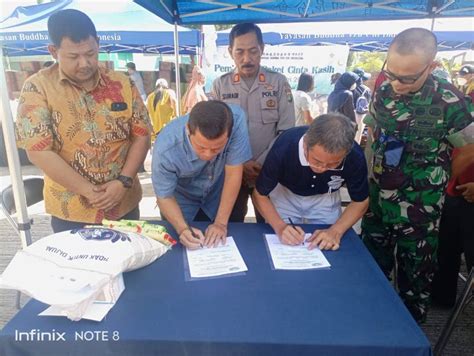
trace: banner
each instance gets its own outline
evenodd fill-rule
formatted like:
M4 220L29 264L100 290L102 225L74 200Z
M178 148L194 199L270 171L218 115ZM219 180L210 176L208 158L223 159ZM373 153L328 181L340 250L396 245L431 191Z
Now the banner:
M286 76L292 89L296 89L299 77L303 73L308 73L314 76L315 82L315 88L314 92L318 94L329 94L333 88L330 82L331 75L335 73L344 73L346 70L346 65L350 47L337 45L331 46L266 46L262 57L261 64L269 69L282 74ZM212 59L207 59L213 63L203 63L203 68L206 75L206 92L210 91L212 87L212 83L214 79L234 69L234 63L228 52L228 47L224 46L218 46L217 50Z

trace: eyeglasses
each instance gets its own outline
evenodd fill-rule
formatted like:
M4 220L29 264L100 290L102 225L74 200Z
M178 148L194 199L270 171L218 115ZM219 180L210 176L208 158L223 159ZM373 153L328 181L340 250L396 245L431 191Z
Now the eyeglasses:
M309 166L316 169L321 170L321 169L335 171L342 171L344 168L345 163L347 155L341 160L337 162L329 163L324 163L313 157L311 157L312 163L309 162L310 159L309 154L309 150L305 150L305 156Z
M382 67L381 71L389 81L398 81L402 84L413 84L420 79L420 77L424 74L426 70L430 67L431 63L428 64L419 74L408 76L398 76L385 69L386 64L386 60Z

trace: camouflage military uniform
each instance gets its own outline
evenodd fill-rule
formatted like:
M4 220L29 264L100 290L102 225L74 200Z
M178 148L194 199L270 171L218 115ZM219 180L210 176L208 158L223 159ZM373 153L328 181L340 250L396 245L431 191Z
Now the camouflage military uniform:
M468 126L472 121L472 108L452 85L431 76L417 93L412 95L398 96L394 93L391 85L387 82L379 88L371 111L374 121L374 140L372 147L374 155L370 172L369 196L370 198L369 209L362 221L362 235L364 242L386 275L389 276L395 263L398 289L401 297L416 320L424 321L430 301L430 287L436 263L439 223L444 196L444 190L449 178L451 146L447 140L448 136Z

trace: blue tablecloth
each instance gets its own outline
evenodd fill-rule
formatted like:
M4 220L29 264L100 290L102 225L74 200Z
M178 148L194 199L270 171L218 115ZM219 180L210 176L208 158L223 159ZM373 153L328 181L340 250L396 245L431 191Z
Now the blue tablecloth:
M0 355L142 355L272 355L384 355L431 355L430 344L352 229L344 237L339 251L324 253L332 266L327 270L286 271L272 270L262 234L272 232L269 226L257 224L230 224L229 235L233 236L249 269L245 275L223 278L194 281L185 281L183 250L179 245L151 265L124 275L126 288L116 305L101 323L83 320L74 323L63 317L40 317L36 315L47 306L36 301L29 302L0 332ZM34 329L43 332L63 332L66 341L15 341L15 332L28 332ZM105 331L98 336L99 341L85 341L75 340L77 333L91 337L97 331ZM306 226L305 231L310 232L314 227Z

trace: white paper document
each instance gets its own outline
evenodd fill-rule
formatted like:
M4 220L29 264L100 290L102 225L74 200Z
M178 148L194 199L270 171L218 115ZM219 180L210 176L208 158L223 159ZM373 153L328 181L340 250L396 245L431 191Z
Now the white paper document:
M329 268L330 264L329 263L323 254L322 251L317 248L308 251L308 244L293 246L282 244L276 234L265 234L266 241L275 269L294 270ZM311 236L311 234L306 234L305 240Z
M186 250L189 267L189 270L191 278L198 278L218 276L228 274L232 274L247 271L247 267L234 241L233 237L227 237L225 245L219 244L218 247L205 247L195 250Z

